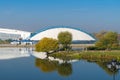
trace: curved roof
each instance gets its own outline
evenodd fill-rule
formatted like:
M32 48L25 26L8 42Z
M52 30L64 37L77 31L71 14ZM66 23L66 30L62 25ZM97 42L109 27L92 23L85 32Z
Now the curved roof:
M30 37L31 32L19 30L11 29L0 28L0 33L12 34L16 34L19 35L24 39L26 39L29 35Z
M21 32L24 33L31 33L27 31L18 30L12 29L0 28L0 32L7 33L11 34L9 33L14 34L12 33L16 34L20 34Z
M88 33L78 28L71 27L67 26L52 26L50 27L46 27L41 29L35 33L29 38L32 40L39 40L43 38L44 37L54 38L57 39L58 34L63 31L67 31L71 33L72 33L73 39L74 40L87 40L88 41L95 40L95 38Z

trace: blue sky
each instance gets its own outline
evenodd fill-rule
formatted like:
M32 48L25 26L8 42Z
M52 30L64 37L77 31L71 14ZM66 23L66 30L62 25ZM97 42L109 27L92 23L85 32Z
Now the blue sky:
M120 33L120 29L119 31L120 25L120 0L0 0L0 27L4 28L8 28L24 30L29 31L38 31L41 27L62 25L67 26L77 27L88 32L97 32L103 30L110 30L115 31Z

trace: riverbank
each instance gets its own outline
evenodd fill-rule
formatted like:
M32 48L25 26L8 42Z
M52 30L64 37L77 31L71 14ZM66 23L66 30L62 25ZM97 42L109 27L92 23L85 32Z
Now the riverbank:
M103 61L106 60L116 59L120 61L120 50L116 50L106 51L102 50L104 51L78 51L74 50L76 51L68 51L70 52L60 51L55 53L49 54L51 56L63 59L83 59L96 61L103 60ZM17 48L21 47L25 48L24 47L26 48L27 46L27 48L32 47L33 49L35 45L18 45L4 44L0 44L0 48L9 47L10 48L15 47L19 47ZM76 45L78 46L75 45L73 46L78 48L80 46Z
M32 44L34 45L22 45L10 44L0 44L0 47L34 47L36 45ZM94 44L72 44L70 45L74 48L84 48L90 46L94 46Z
M51 56L63 59L82 59L89 60L92 61L90 60L97 61L101 61L102 60L103 61L108 60L115 59L119 61L120 61L120 50L114 50L110 51L77 51L63 52L64 51L58 52L51 54L49 55Z

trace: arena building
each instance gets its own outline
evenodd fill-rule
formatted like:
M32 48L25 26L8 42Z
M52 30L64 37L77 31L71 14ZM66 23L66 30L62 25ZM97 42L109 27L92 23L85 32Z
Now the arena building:
M23 39L21 40L28 39L31 33L31 32L24 31L11 29L0 28L0 38L1 40L5 40L9 39L16 40Z
M94 42L95 40L95 38L88 33L79 29L79 28L70 27L66 26L55 26L51 27L46 27L39 30L41 31L38 31L32 35L30 36L30 40L36 41L34 40L40 40L45 37L57 39L58 34L61 32L67 31L71 33L73 38L73 42Z
M26 44L30 42L31 45L32 43L40 40L45 37L56 39L57 39L58 34L61 32L67 31L71 33L73 38L71 39L73 39L73 43L91 43L95 42L95 38L88 33L84 31L79 29L80 28L76 28L67 26L55 26L51 27L46 27L42 28L38 31L34 33L29 32L25 31L18 30L8 29L0 28L0 39L4 40L8 39L15 40L11 43L14 44L20 44L18 43L22 44L20 43Z

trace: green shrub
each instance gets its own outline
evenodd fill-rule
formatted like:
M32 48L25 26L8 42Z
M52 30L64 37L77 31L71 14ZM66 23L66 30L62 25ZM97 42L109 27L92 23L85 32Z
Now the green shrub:
M97 50L97 47L93 46L90 46L86 48L89 50Z
M118 37L118 33L114 32L106 32L103 36L102 34L100 38L99 36L97 43L96 41L95 46L99 48L99 49L103 49L103 48L107 50L110 50L118 47L119 45Z
M72 34L70 32L66 31L64 32L60 32L58 35L58 40L61 45L62 43L62 48L65 50L69 49L68 50L70 49L70 45L72 41Z

